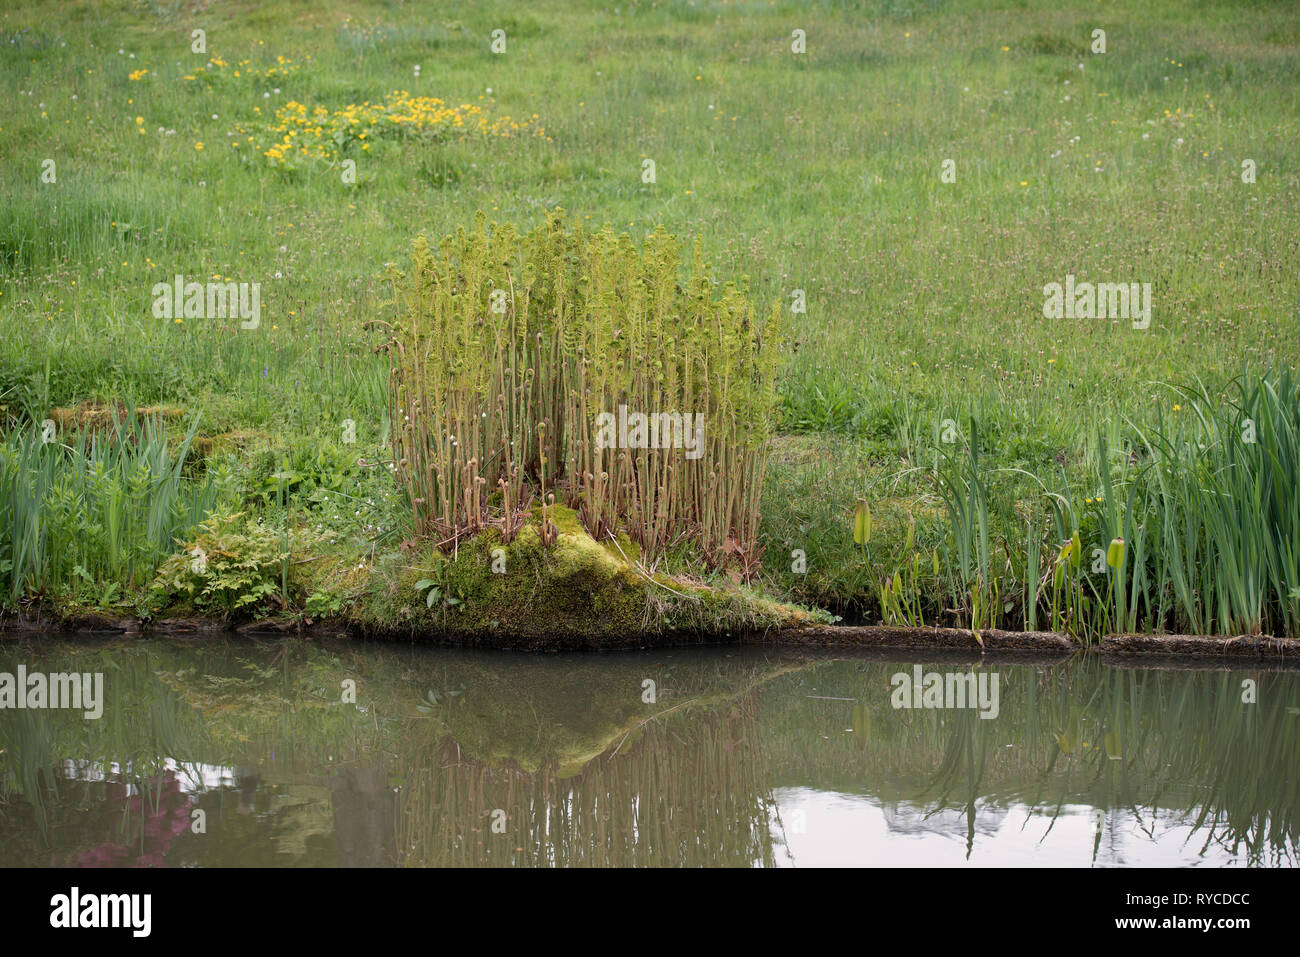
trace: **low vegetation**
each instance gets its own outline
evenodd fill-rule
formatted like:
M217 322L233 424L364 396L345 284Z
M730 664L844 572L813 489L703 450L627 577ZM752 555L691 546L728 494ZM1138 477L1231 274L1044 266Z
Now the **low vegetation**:
M35 603L63 614L354 620L375 629L455 619L499 621L509 594L476 592L468 565L538 536L543 563L560 548L566 522L631 570L644 617L651 596L703 586L753 602L733 623L758 619L770 597L857 621L1066 630L1085 643L1119 630L1296 636L1300 624L1297 495L1296 140L1300 13L1286 4L1187 10L1123 2L1094 17L1039 1L1000 10L981 3L687 4L455 4L437 13L363 3L263 4L257 17L116 1L29 6L0 13L0 87L11 107L0 128L0 367L0 602L7 614ZM704 454L596 447L598 414L628 412L705 414ZM1044 288L1068 278L1151 285L1150 321L1045 316ZM196 282L261 283L261 320L154 314L151 290L180 276Z

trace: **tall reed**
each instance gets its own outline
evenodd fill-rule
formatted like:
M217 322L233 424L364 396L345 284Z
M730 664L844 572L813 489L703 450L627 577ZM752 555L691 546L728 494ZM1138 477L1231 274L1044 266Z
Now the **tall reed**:
M509 539L533 498L572 506L589 532L598 539L626 529L651 565L676 540L692 540L714 566L735 560L747 575L758 567L759 503L774 412L779 306L763 319L734 283L718 288L697 245L684 278L678 241L659 228L638 248L626 234L587 231L557 210L529 234L478 219L474 230L460 229L435 249L422 237L416 241L410 273L393 272L396 316L390 328L390 407L399 477L407 485L420 532L447 543L496 523ZM637 414L649 419L638 432Z
M175 550L175 540L206 517L215 505L216 489L210 478L193 479L182 474L197 419L175 451L169 448L163 427L151 419L139 420L131 409L107 430L84 430L67 443L46 440L40 427L9 435L0 446L0 574L7 583L6 596L10 601L81 582L103 590L111 586L130 588L149 582L162 559Z
M1212 395L1204 388L1182 391L1188 406L1181 422L1161 421L1150 435L1153 463L1149 473L1148 517L1158 534L1153 566L1154 590L1169 589L1173 599L1170 613L1174 627L1204 633L1300 635L1300 383L1292 370L1237 377L1223 396Z

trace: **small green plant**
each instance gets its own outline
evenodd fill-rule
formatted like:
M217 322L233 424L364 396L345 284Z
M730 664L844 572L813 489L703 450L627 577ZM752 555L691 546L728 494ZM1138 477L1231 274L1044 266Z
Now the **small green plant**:
M303 610L308 619L320 619L336 615L340 612L343 602L343 596L318 590L309 595L304 601Z
M951 571L960 608L968 614L971 628L978 635L981 629L994 626L1001 611L999 581L991 572L990 523L987 490L979 459L979 424L971 419L969 455L959 461L950 458L938 472L939 486L950 520L955 567Z
M114 581L98 582L81 564L73 567L73 573L83 584L82 592L97 608L108 608L118 601L120 596L118 583Z
M440 604L447 608L454 607L462 603L461 599L449 594L445 594L443 586L439 579L433 578L423 578L415 584L416 594L423 594L425 599L426 607L431 609Z
M247 503L264 509L287 502L301 507L319 510L334 497L346 496L355 485L363 470L357 468L355 452L334 444L316 441L300 441L284 447L259 449L253 453L244 479Z
M164 562L154 582L154 594L164 601L172 595L184 595L199 609L221 612L226 616L264 611L274 604L282 604L281 590L283 565L281 537L273 530L237 513L212 517L201 525L196 536L183 544L182 550Z
M862 549L863 561L867 560L872 528L872 517L869 505L865 500L859 500L855 512L853 526L853 535L855 543Z
M903 550L904 559L891 575L883 578L879 590L879 596L882 624L904 624L914 628L924 626L924 602L927 592L939 586L939 557L937 551L932 553L930 565L934 576L928 580L923 578L921 553L915 549L915 518L909 515Z
M1051 570L1050 620L1052 629L1059 632L1077 633L1081 630L1078 617L1083 605L1082 580L1080 572L1082 545L1079 533L1076 529L1070 538L1059 548Z

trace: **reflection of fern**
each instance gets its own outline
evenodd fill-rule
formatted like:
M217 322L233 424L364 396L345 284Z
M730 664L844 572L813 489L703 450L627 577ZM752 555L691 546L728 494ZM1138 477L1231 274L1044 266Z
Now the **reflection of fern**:
M193 668L156 672L158 679L182 698L190 708L198 709L210 723L208 733L221 740L246 742L249 738L247 731L259 722L293 713L324 712L335 706L336 698L320 691L315 677L308 673L295 676L288 686L283 685L283 676L277 667L260 668L253 662L242 662L243 667L251 673L247 676L200 673Z
M215 516L200 526L199 534L163 564L154 583L155 591L166 595L179 594L186 596L199 608L220 610L229 615L241 611L254 611L278 591L277 579L282 557L279 537L270 529L237 515Z

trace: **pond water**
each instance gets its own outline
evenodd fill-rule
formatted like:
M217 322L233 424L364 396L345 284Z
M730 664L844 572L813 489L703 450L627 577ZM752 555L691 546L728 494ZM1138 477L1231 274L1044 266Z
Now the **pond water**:
M541 656L356 643L161 639L78 642L44 636L0 641L0 866L330 866L427 865L947 866L1294 865L1300 846L1300 673L1268 667L1246 670L1113 667L1088 654L1065 660L1014 663L898 653L886 658L733 647L633 653ZM17 707L20 676L32 705L33 675L103 675L96 701L55 700L52 681L42 707Z

